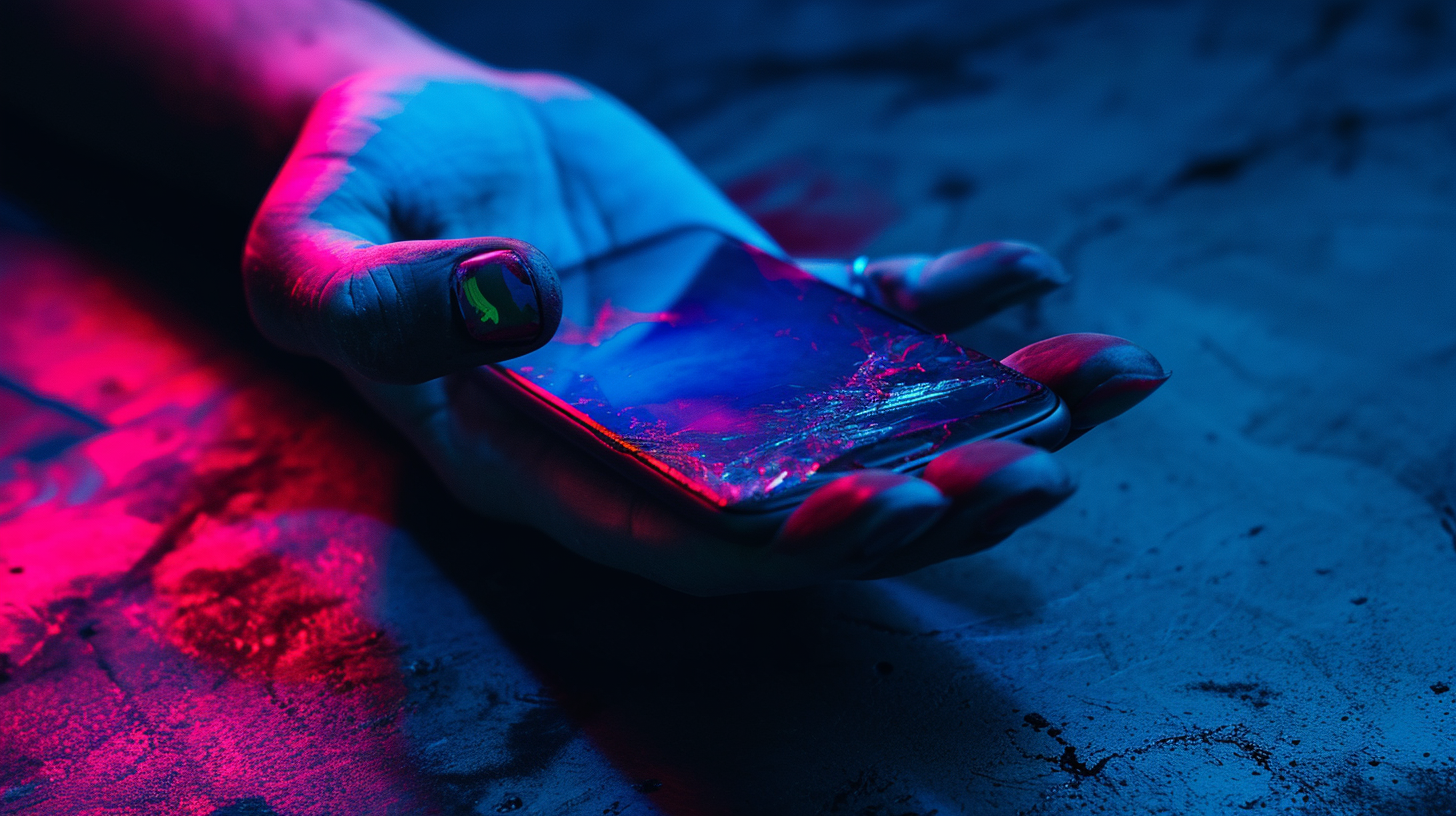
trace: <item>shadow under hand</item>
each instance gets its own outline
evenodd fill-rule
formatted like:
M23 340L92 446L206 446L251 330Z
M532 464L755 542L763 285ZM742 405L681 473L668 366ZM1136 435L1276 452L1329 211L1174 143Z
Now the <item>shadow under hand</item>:
M545 683L556 706L657 806L669 813L881 812L924 813L966 797L966 783L996 776L996 766L1029 756L1009 733L1026 727L1013 702L976 668L984 648L1005 648L992 638L981 640L904 627L907 622L961 605L959 619L1008 621L1033 610L1039 601L1030 585L999 570L985 571L966 584L959 575L924 572L910 579L705 599L682 595L634 576L588 562L528 529L492 526L500 538L480 543L480 519L450 500L439 482L421 473L402 498L400 521L438 566ZM542 753L530 740L513 740L512 751ZM566 741L557 733L545 751L560 751ZM973 611L963 608L966 596L983 598Z
M1041 602L1025 580L982 555L894 580L714 599L691 598L576 557L533 531L491 523L493 540L481 542L481 519L457 505L417 459L399 508L400 522L462 594L546 684L552 699L505 727L506 761L461 753L422 780L452 809L474 811L487 788L502 781L542 778L579 731L657 807L668 813L927 813L1014 800L1029 807L1041 790L1006 778L1028 757L1051 763L1043 773L1058 773L1058 759L1032 752L1023 715L989 676L1005 643L979 634L1016 622ZM187 314L203 316L217 337L384 438L394 436L325 365L282 353L266 344L249 323L234 270L249 209L190 196L137 169L103 162L68 163L38 135L9 130L2 141L31 162L0 162L0 180L46 223L64 225L61 234L124 266L140 269ZM472 720L489 706L466 709L459 696L424 694L410 698L460 744L498 725ZM403 591L430 592L437 577L405 574L398 562L390 566ZM464 622L438 621L439 628L466 641L477 636ZM433 676L427 671L405 681L427 687Z

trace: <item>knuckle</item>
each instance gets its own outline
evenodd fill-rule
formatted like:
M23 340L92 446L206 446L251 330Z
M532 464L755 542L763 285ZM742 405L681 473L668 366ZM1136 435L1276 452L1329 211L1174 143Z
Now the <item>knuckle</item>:
M382 380L397 380L403 375L399 318L402 311L397 294L382 290L372 275L366 273L338 274L323 289L315 309L305 319L316 327L318 348L326 357L371 379Z

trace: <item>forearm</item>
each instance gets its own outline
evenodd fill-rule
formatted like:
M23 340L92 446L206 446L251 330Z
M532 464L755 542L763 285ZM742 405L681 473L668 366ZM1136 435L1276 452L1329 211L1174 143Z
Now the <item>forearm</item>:
M317 96L340 79L363 70L448 70L468 63L378 8L355 0L14 0L0 5L0 58L4 63L6 106L82 143L207 183L233 188L256 188L282 159Z

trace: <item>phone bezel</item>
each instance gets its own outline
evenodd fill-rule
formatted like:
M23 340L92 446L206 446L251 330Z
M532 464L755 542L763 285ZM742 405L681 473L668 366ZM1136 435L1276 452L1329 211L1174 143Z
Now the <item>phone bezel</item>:
M583 413L517 373L496 363L473 370L488 388L606 464L682 510L742 531L777 525L815 489L843 473L818 474L777 497L756 502L746 507L720 504L714 497L693 487L689 478L674 479L669 468L645 457L638 449ZM1063 440L1070 427L1070 412L1050 388L987 356L986 361L1009 377L1033 383L1038 389L1022 401L1016 420L988 433L963 440L960 444L992 438L1015 440L1046 448ZM918 473L941 451L937 450L924 456L899 463L888 469L908 473ZM927 331L872 302L856 299L912 331ZM631 251L635 244L592 261L601 262Z

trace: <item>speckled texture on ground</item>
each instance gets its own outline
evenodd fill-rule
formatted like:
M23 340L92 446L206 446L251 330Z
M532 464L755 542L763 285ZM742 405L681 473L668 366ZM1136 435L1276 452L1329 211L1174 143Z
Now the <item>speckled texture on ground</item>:
M6 733L0 813L54 813L67 801L134 814L185 786L187 813L387 812L916 814L1171 813L1448 814L1456 809L1456 349L1456 17L1442 3L1059 2L961 4L926 2L629 4L609 29L597 9L545 2L504 11L422 1L404 9L423 25L489 59L576 71L639 106L725 187L765 172L787 192L749 206L767 222L847 225L841 249L890 254L1014 237L1048 246L1076 275L1068 289L967 333L962 340L991 354L1058 331L1125 334L1153 350L1175 376L1151 401L1059 454L1081 483L1070 502L991 551L892 580L762 596L694 601L583 563L524 533L498 546L421 480L396 475L419 467L385 443L368 455L400 485L389 502L352 488L261 496L257 484L212 485L222 502L161 494L134 529L142 561L160 534L175 538L148 586L125 558L81 572L44 606L5 607L29 653L11 649L0 707L13 713L48 683L67 682L66 709L34 723L27 744ZM351 658L322 686L274 678L287 659L248 669L225 644L186 636L190 591L165 558L220 558L272 590L241 595L243 606L325 592ZM332 469L278 470L291 442L255 429L240 434L256 471L322 484ZM249 396L315 429L316 444L358 450L315 406ZM231 530L265 561L211 557L207 534ZM198 717L228 715L247 726L226 746L206 742ZM283 777L255 790L227 783L227 774L251 763ZM169 454L189 466L232 449L204 433L193 451ZM793 198L823 177L836 194ZM16 563L1 525L0 554Z

